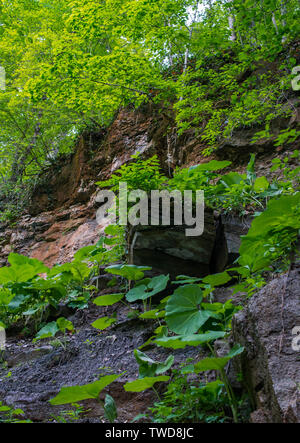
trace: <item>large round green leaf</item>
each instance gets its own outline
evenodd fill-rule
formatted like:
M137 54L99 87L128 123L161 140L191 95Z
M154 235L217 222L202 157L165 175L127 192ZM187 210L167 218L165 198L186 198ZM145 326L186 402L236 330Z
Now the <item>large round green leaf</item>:
M203 371L212 370L222 370L231 359L240 354L244 351L244 347L240 346L241 345L236 344L226 356L217 358L217 357L206 358L202 360L194 365L194 371L192 372L198 373Z
M66 330L70 331L74 331L74 327L72 322L68 320L63 317L60 317L56 322L58 327L61 332L65 333Z
M109 294L100 296L96 298L93 302L95 305L100 306L109 306L114 304L120 301L124 296L124 294L120 293L116 293L118 294Z
M17 283L25 282L33 278L42 273L46 273L50 270L43 263L36 259L32 259L15 253L11 253L8 258L8 262L10 263L11 267L2 267L0 270L0 284L5 284L10 282Z
M155 383L160 382L165 382L169 380L171 378L168 376L158 376L156 377L147 377L130 382L126 383L124 386L125 391L130 392L141 392L153 387Z
M182 349L188 346L197 346L213 341L217 339L222 338L227 334L221 331L210 331L204 334L181 335L172 337L168 337L164 336L157 339L153 341L159 346L175 349Z
M219 286L228 283L232 278L225 270L224 272L216 274L209 275L202 279L202 282L206 284L208 284L212 286Z
M112 325L112 324L116 322L116 320L115 318L103 317L99 319L92 323L92 325L95 329L102 330L106 329L107 328Z
M60 405L77 402L88 399L97 399L101 391L107 386L116 380L121 374L117 375L115 374L102 377L101 379L93 383L80 386L63 387L59 393L56 397L50 400L51 405Z
M47 338L54 337L59 330L59 327L58 327L56 322L52 322L50 323L49 323L38 332L34 340L35 341Z
M202 303L203 295L201 288L195 284L191 285L187 285L177 288L169 300L166 306L166 321L170 330L178 334L187 335L197 332L202 325L212 316L210 311L201 310L200 304Z
M170 369L174 362L174 356L170 355L164 362L157 362L152 359L146 354L135 348L134 353L135 357L139 366L139 374L140 378L151 377L162 374L166 372Z
M144 271L150 270L153 268L144 266L126 265L113 265L108 267L105 270L109 273L116 275L119 275L129 280L134 280L134 281L142 279L144 276Z
M169 275L160 275L149 280L148 284L141 284L136 286L127 293L126 298L129 302L133 302L137 300L145 300L157 294L165 289L169 280Z

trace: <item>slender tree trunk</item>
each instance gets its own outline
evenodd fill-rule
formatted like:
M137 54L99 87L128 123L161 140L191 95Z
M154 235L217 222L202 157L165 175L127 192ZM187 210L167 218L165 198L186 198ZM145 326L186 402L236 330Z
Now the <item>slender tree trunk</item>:
M173 51L172 44L173 43L169 42L169 62L171 69L173 65ZM170 19L168 22L168 27L170 27L171 29Z
M272 16L272 22L275 28L276 32L277 36L279 32L278 31L278 26L276 20L275 14L273 11Z
M228 16L228 20L229 28L231 32L230 40L233 42L235 42L237 37L236 38L235 25L235 18L233 14L232 13Z
M286 28L286 24L287 25L285 17L287 13L286 3L283 0L281 3L281 10L282 20L282 24L283 28ZM286 37L287 38L284 34L282 37L282 43L283 45L286 41Z

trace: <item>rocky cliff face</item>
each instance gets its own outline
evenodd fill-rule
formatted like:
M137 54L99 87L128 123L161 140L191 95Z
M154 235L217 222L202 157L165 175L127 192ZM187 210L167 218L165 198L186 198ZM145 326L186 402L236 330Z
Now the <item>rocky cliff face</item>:
M96 243L107 222L105 218L99 225L96 221L97 202L95 182L106 178L139 151L146 156L157 154L166 174L170 174L175 166L188 166L215 158L233 160L232 170L244 172L250 153L256 151L258 160L256 166L258 174L265 175L273 157L282 157L286 154L282 148L275 148L270 140L249 147L249 131L243 131L219 147L215 154L208 159L201 156L201 152L204 147L192 134L187 133L179 138L175 136L173 119L166 113L146 107L137 111L127 109L121 111L109 129L81 135L75 154L58 159L53 168L45 171L43 183L37 187L28 210L14 226L0 224L0 265L4 265L9 253L13 251L43 260L47 266L70 261L77 250L84 246ZM297 401L300 379L296 353L290 350L291 330L299 321L299 272L294 270L284 283L285 276L275 280L251 299L245 310L236 317L234 328L234 338L247 348L240 365L256 411L252 417L252 421L300 421ZM122 370L131 367L128 377L135 377L137 368L132 356L132 350L148 338L153 331L142 330L138 324L131 324L122 318L112 331L99 338L96 332L91 331L90 322L100 314L88 310L86 319L72 318L75 325L82 326L82 330L70 348L71 355L66 355L48 346L39 353L31 343L24 342L22 351L13 338L8 349L13 378L2 381L0 393L7 403L23 407L34 420L44 420L49 412L47 400L65 383L80 384L93 380L99 366L116 364ZM202 275L223 270L226 265L237 258L241 235L246 233L251 223L250 219L241 220L232 215L226 217L207 211L204 235L196 240L186 241L180 230L153 229L137 232L133 253L133 261L138 264L151 264L157 271L174 274ZM146 397L123 398L122 380L113 386L113 394L119 396L124 410L123 419L131 419L154 399ZM219 302L224 300L231 295L226 288L224 297L221 289ZM132 401L134 405L130 414L126 410L127 401ZM77 366L88 358L92 357L92 364ZM131 354L119 360L125 348ZM91 417L97 417L98 411L91 411ZM109 361L105 361L107 353L112 353ZM242 145L243 155L236 155ZM283 295L286 303L283 311L282 306ZM179 352L178 361L185 357ZM92 343L89 350L88 341Z
M37 258L45 262L48 266L69 261L78 248L95 243L107 222L97 225L95 218L97 207L95 182L107 179L113 172L130 159L133 154L140 152L145 156L158 155L165 173L170 174L175 166L187 166L204 162L214 158L218 159L225 158L233 160L232 170L243 171L249 159L250 151L258 154L256 167L258 174L266 174L266 170L274 157L281 157L285 155L281 148L276 148L268 141L249 147L250 130L242 131L235 137L222 144L213 156L206 158L201 155L204 146L189 132L180 137L175 136L175 124L173 118L166 112L146 106L137 111L128 109L122 109L109 129L84 134L80 137L74 154L60 158L51 168L43 173L42 182L35 190L28 210L14 225L0 224L0 264L5 264L8 254L13 251ZM219 254L213 256L212 251L207 251L210 257L207 264L214 269L220 269L228 259L223 256L229 254L229 260L238 251L239 235L247 232L246 225L230 217L220 223L220 218L215 216L215 223L217 244L208 247L218 248ZM246 154L242 156L231 155L239 151L240 145L247 145ZM252 129L252 135L259 129ZM291 144L290 149L296 148Z
M286 423L298 423L300 419L300 404L299 387L300 383L299 352L295 347L295 336L293 332L300 324L300 268L298 267L286 275L276 278L252 297L245 309L235 316L233 327L234 340L244 346L246 350L241 356L239 369L244 375L244 381L250 393L255 409L251 417L253 422Z

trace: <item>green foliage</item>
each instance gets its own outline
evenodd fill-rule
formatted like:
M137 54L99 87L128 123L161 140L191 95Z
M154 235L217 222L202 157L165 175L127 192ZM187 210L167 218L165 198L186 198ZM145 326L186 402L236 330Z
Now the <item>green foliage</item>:
M118 416L116 404L113 398L108 394L106 394L104 405L105 418L107 419L109 423L114 423Z
M112 274L121 276L126 279L130 281L134 281L141 280L144 276L144 271L151 270L151 268L150 267L142 266L128 265L124 264L122 265L113 265L106 268L107 272Z
M74 409L63 411L57 416L53 415L52 415L55 422L62 423L75 423L84 416L84 415L87 411L85 410L83 406L82 406L77 403L70 404Z
M176 190L183 192L186 190L203 190L205 195L205 202L207 206L227 212L236 212L242 215L250 212L254 212L256 208L264 209L266 200L272 197L282 194L290 194L295 192L295 186L292 182L297 180L299 169L291 169L285 172L286 180L269 182L265 176L256 177L255 168L255 155L251 154L250 160L248 164L246 174L240 174L236 172L230 172L223 175L219 172L231 165L230 161L219 161L213 160L209 162L187 168L181 169L177 168L172 179L162 177L158 180L151 179L153 172L152 167L148 164L151 159L143 161L138 157L136 163L127 164L123 165L111 179L101 184L101 186L111 186L113 191L119 191L119 182L126 182L129 190L135 189L140 189L150 193L151 190L156 190L163 189L171 191ZM156 175L159 174L159 167L157 163ZM296 158L297 151L295 151L293 158Z
M115 318L103 317L99 319L92 323L92 326L96 329L100 330L101 331L109 327L114 323L116 322L116 320Z
M297 189L295 190L299 190L300 180L300 166L293 168L290 167L289 163L294 160L295 161L299 161L300 154L298 150L295 150L291 155L287 155L283 160L277 157L272 160L273 165L269 171L273 172L278 170L281 171L283 175L285 180L278 180L278 185L282 187L283 189L287 189L287 191Z
M0 423L33 423L29 420L27 420L20 418L20 417L24 415L24 411L23 410L18 408L14 408L10 406L3 405L3 404L0 400Z
M257 209L261 210L265 208L266 201L271 198L284 194L292 194L296 192L299 181L299 168L288 168L288 162L294 158L298 158L298 151L294 151L290 160L288 156L282 165L279 159L275 159L271 172L279 168L284 170L285 180L279 180L275 179L270 183L265 176L256 177L255 168L255 155L251 154L250 160L245 174L240 174L236 172L230 172L222 175L216 172L230 165L230 162L218 162L214 160L194 167L175 170L174 178L170 180L167 184L168 189L178 189L182 192L187 189L204 191L206 205L219 210L225 213L232 212L244 215L253 212Z
M246 236L242 237L240 251L240 256L238 260L240 267L234 269L240 274L242 281L236 287L236 291L240 290L245 291L250 295L257 289L263 286L265 282L263 275L264 272L273 270L278 271L287 269L296 252L297 244L299 238L300 220L300 194L299 192L294 195L286 196L284 195L277 199L270 200L266 210L253 220L251 227Z
M167 324L172 331L179 334L188 335L192 334L198 331L203 324L210 318L210 312L199 309L199 307L203 299L202 290L198 285L188 285L177 288L168 302L166 306L166 318Z
M132 158L134 161L128 164L125 164L120 167L117 172L113 174L109 180L97 183L101 187L111 187L112 191L119 191L119 182L126 182L128 190L143 190L149 193L152 189L157 190L161 189L163 184L168 179L160 173L160 163L158 158L156 155L144 161L140 155L133 155Z
M3 285L9 283L21 283L26 282L41 273L45 273L49 271L47 267L37 259L31 259L21 255L13 253L11 253L8 258L8 262L10 263L11 267L4 267L0 268L0 284Z
M167 111L175 112L180 132L193 128L200 136L208 154L223 139L230 138L234 130L255 125L270 125L277 116L290 116L296 106L292 100L286 100L287 90L291 88L289 74L297 62L290 44L298 35L299 1L290 0L284 4L279 0L257 2L253 0L227 0L200 4L194 0L164 0L133 2L129 0L105 0L101 3L58 0L45 1L25 0L21 2L13 0L1 4L1 22L0 63L6 70L6 91L0 91L0 172L3 195L9 195L9 201L5 202L4 218L12 220L21 208L23 199L18 197L20 187L34 186L39 173L60 155L71 151L78 136L86 130L93 131L110 124L119 109L130 105L136 108L147 102L159 103ZM297 129L290 128L279 135L277 143L288 143L297 137ZM158 189L160 178L155 172L148 183L140 182L146 189L154 185ZM134 173L131 177L135 184Z
M203 334L183 335L172 336L170 337L164 336L153 341L159 346L175 349L182 349L188 346L192 346L196 347L210 342L223 337L227 334L225 332L219 331L209 331Z
M231 279L230 275L229 275L226 271L221 273L209 275L203 278L202 277L202 282L211 286L211 287L220 286L224 285L230 281Z
M153 388L154 385L159 382L166 382L171 378L168 376L156 376L154 377L146 377L131 382L127 382L124 386L125 391L128 392L142 392L148 389Z
M296 242L300 227L300 191L292 196L281 196L279 199L270 201L266 210L260 215L253 220L251 227L247 235L243 237L240 249L241 256L238 262L243 266L247 266L250 270L255 271L265 268L281 256L289 254L292 249L292 245Z
M235 345L226 356L222 357L211 357L205 358L200 361L194 365L191 365L182 369L183 373L195 373L197 374L204 371L216 370L220 371L225 368L225 367L230 360L240 354L244 351L244 347L239 345Z
M265 126L252 140L255 145L262 138L271 138L272 123L279 117L289 118L299 103L290 99L291 89L289 73L296 64L291 43L299 36L299 1L231 0L204 3L199 11L199 2L191 0L157 0L153 1L109 0L102 1L12 0L1 3L0 64L7 70L7 90L0 92L0 184L1 220L13 223L38 181L37 176L61 154L71 151L75 140L85 129L91 131L110 124L119 109L129 105L136 108L151 101L176 118L179 135L188 130L198 135L205 154L209 154L237 130ZM264 212L254 219L249 233L242 240L238 265L234 270L240 277L239 289L246 288L250 294L264 284L263 273L269 270L284 270L290 262L299 236L299 168L288 168L289 159L274 159L272 171L281 171L285 179L270 182L264 177L256 177L252 155L245 175L233 172L223 175L218 172L230 165L228 161L215 161L176 171L174 178L168 181L161 172L157 156L144 161L138 154L129 165L123 165L108 181L98 184L117 190L120 182L127 182L129 189L141 189L149 192L153 189L204 189L206 203L213 208L241 214L264 210L268 199L272 198ZM124 252L121 229L110 227L106 234L115 238L102 238L97 244L78 251L72 262L49 269L38 261L11 254L9 267L0 268L0 316L8 325L20 319L34 318L36 329L44 325L37 335L38 339L54 336L60 330L64 333L72 327L65 318L43 325L50 307L56 309L61 301L78 309L86 307L95 288L90 285L91 278L98 275L100 266L117 262ZM140 318L157 320L160 325L147 343L175 349L203 345L212 348L213 340L226 336L230 329L232 316L237 310L230 301L224 304L204 302L205 297L212 294L215 287L230 282L231 276L226 272L201 279L182 276L176 282L181 285L170 298L156 308L143 313ZM237 418L236 403L224 371L225 364L243 349L237 348L223 358L211 357L196 363L192 371L218 369L222 381L196 387L180 375L169 385L165 399L154 406L155 420L182 421L188 420L221 421L226 419L225 402L230 402L235 422ZM151 268L123 264L108 267L107 272L127 279L126 301L145 301L167 288L168 275L144 280L144 272ZM168 367L173 357L162 363L156 362L140 351L136 351L141 375L152 375L125 385L125 389L140 392L167 378L157 372ZM96 397L109 380L80 387L63 388L53 404ZM275 145L281 147L298 141L299 129L293 126L283 130L276 136ZM122 300L124 294L111 294L96 298L95 305L109 306ZM107 397L105 413L110 422L116 420L116 409L113 400ZM103 317L92 325L101 331L115 322L114 318Z
M195 191L197 190L206 189L215 178L218 177L218 173L216 172L230 166L231 162L229 161L220 161L212 160L212 161L198 165L190 167L191 168L178 169L175 171L174 178L169 181L168 186L172 189L177 189L182 192L185 190L191 190Z
M150 408L152 421L156 423L195 423L199 422L204 423L222 423L225 421L230 421L230 419L226 414L226 409L228 402L227 396L224 392L224 384L219 380L214 381L206 384L188 381L186 376L181 374L180 370L174 371L173 380L169 383L161 401L157 402Z
M68 320L63 317L60 317L60 318L53 322L49 323L46 324L37 334L34 340L33 339L34 342L45 339L50 338L54 338L58 332L62 332L64 337L62 341L61 340L57 338L56 341L65 351L67 344L66 335L66 331L72 332L73 334L74 330L74 327L71 321Z
M100 394L103 390L106 387L112 383L121 376L117 374L105 376L98 380L92 383L80 386L63 387L57 396L50 400L51 405L61 405L71 403L79 402L83 400L92 399L98 399Z
M232 305L231 300L223 304L219 303L203 303L203 292L199 285L193 284L187 284L176 289L174 293L167 302L165 310L166 312L166 322L171 331L184 336L189 336L200 330L203 332L210 330L222 330L227 331L230 327L230 321L232 316L239 308ZM215 285L217 286L222 281L218 278L221 274L216 274ZM209 284L209 289L205 291L209 293L213 291L214 287ZM213 282L213 276L210 276L210 282ZM203 281L208 278L207 276Z
M137 349L135 349L134 354L138 364L139 364L139 378L152 377L157 376L155 375L160 375L166 372L170 369L174 362L174 356L170 355L163 363L156 362L144 353Z
M52 322L50 323L49 323L44 327L40 330L36 336L35 340L41 340L46 338L55 337L56 334L59 330L59 328L56 322Z
M131 289L126 295L127 301L132 302L139 300L143 300L144 301L153 296L163 291L167 286L169 279L169 275L161 275L159 276L139 281L134 288Z
M118 227L111 226L104 231L108 237L102 237L96 245L85 247L77 251L72 262L54 266L51 270L38 260L13 253L10 254L8 259L10 266L0 267L0 316L8 326L24 316L34 320L36 329L46 318L50 307L57 309L60 302L64 302L72 308L83 309L87 307L92 293L97 288L89 284L93 276L98 273L99 266L119 260L123 253L123 230ZM109 243L109 249L105 247L105 242Z
M68 320L63 317L60 317L56 322L58 327L60 331L64 333L67 331L73 332L74 331L74 327L71 321Z
M93 302L95 305L100 306L109 306L119 302L119 301L123 299L124 295L125 294L110 294L106 295L103 295L96 298Z

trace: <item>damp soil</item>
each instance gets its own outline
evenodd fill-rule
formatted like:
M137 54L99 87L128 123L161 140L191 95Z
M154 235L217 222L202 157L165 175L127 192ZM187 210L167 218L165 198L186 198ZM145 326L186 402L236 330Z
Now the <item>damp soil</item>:
M118 407L119 415L118 419L121 423L130 421L137 415L145 412L154 402L156 398L152 390L140 393L126 393L123 387L126 382L134 380L138 377L138 366L134 356L133 351L147 341L153 334L154 329L159 326L152 321L135 318L128 318L129 309L120 303L108 308L99 308L91 303L88 309L77 312L69 317L76 329L76 334L67 337L66 349L61 348L57 340L46 339L42 342L33 344L32 338L20 338L16 336L8 337L4 357L5 362L0 368L0 400L7 404L22 409L25 413L26 418L38 422L44 422L55 421L55 417L63 410L73 409L68 405L56 407L50 405L49 400L55 396L63 386L81 385L94 382L101 376L111 374L123 374L102 393L102 398L108 393L113 396ZM174 351L153 346L146 349L147 354L157 361L163 361L171 352L175 357L175 367L191 357L197 358L200 349L192 348ZM102 421L103 411L97 402L90 400L82 403L88 411L86 421ZM105 331L99 332L91 326L92 322L104 315L117 315L117 322ZM158 390L163 391L165 386L161 385Z

